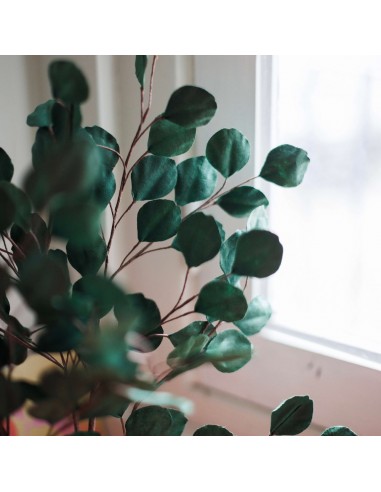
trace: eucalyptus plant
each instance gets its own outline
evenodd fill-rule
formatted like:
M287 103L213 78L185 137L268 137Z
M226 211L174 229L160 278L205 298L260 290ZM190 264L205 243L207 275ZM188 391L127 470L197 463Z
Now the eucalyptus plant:
M185 86L175 90L163 112L149 121L155 68L158 57L136 56L136 78L140 93L141 111L136 133L125 158L112 134L99 126L81 127L81 104L89 98L89 86L81 70L70 61L58 60L49 64L49 76L52 98L38 106L27 118L27 125L36 128L31 167L21 189L12 183L14 167L6 151L0 148L0 231L2 241L0 279L0 434L10 435L12 415L25 404L30 417L47 421L50 435L98 435L95 418L111 416L121 420L123 435L181 435L187 421L188 401L161 391L164 383L203 364L211 363L217 371L230 373L238 370L250 361L254 349L249 338L260 332L271 316L271 305L259 295L248 301L245 292L248 279L268 277L277 271L282 261L283 248L277 235L267 229L265 210L269 203L265 195L248 183L258 177L284 187L295 187L301 183L309 163L305 150L289 145L282 145L270 151L258 176L229 188L227 182L249 162L251 144L238 129L221 129L210 138L203 155L176 162L174 158L190 150L194 142L197 128L209 124L217 109L215 98L201 87ZM142 293L126 292L114 279L120 272L146 255L164 249L183 258L186 273L178 300L169 312L161 313L156 303ZM271 414L270 435L293 435L302 432L311 423L313 404L308 396L295 396L283 403ZM137 242L126 254L116 271L109 269L115 233L132 207L139 207L136 226ZM149 352L158 348L164 339L172 345L164 374L156 377L144 370L131 355L134 351ZM186 298L186 287L191 269L201 266L219 255L220 275L206 283L198 293ZM37 383L13 378L13 367L24 363L30 354L37 354L52 363ZM248 217L247 227L226 238L223 225L205 211L215 205L234 218ZM33 326L23 327L9 303L8 292L14 290L34 314ZM199 319L172 333L165 333L166 324L190 314L196 313ZM206 424L193 435L232 435L226 428ZM148 137L147 150L137 159L132 159L137 144L146 133ZM354 434L348 428L336 427L326 430L325 435ZM109 236L102 229L106 212L112 221ZM122 211L122 197L130 193L130 205ZM121 179L116 183L115 167L121 165ZM74 269L81 277L74 282Z

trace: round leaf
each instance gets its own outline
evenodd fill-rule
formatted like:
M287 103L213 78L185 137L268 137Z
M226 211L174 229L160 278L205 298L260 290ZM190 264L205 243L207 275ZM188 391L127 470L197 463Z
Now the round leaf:
M290 398L283 402L272 412L271 419L271 424L270 435L297 435L307 429L311 422L313 414L313 401L307 396L296 396L291 398Z
M177 178L177 171L175 162L171 159L152 155L144 158L135 166L131 174L132 193L134 200L148 200L157 199L165 196L172 191L176 184Z
M213 192L214 191L217 179L217 172L209 163L206 158L201 156L201 157L190 158L180 163L177 168L178 176L176 187L175 199L178 204L182 206L192 202L199 201L210 197Z
M203 350L209 342L209 337L204 334L198 334L190 337L185 341L177 346L172 352L170 352L167 358L167 363L170 367L174 369L185 365L194 363L199 359L202 361L201 355Z
M217 108L216 102L213 96L205 90L194 86L185 86L176 90L171 96L165 111L164 116L166 119L176 124L186 128L192 128L206 125L213 117Z
M210 342L206 349L206 355L208 359L218 371L228 373L237 371L250 361L253 352L253 348L249 340L241 333L235 330L226 330L216 335Z
M91 127L85 127L85 129L91 136L96 144L99 145L110 148L119 153L120 149L116 139L112 135L102 128L98 126L93 126ZM109 173L113 170L118 161L119 157L116 153L112 151L107 149L99 148L100 160L102 165Z
M37 341L37 346L40 351L47 352L61 352L75 349L80 343L82 341L83 335L69 320L59 319L54 324L48 325L39 337Z
M328 428L320 435L325 436L357 436L357 434L347 427L341 426L335 426Z
M125 424L127 436L158 436L181 435L187 420L180 412L161 407L155 405L141 408L135 411L130 415Z
M248 231L254 229L267 230L268 228L268 214L266 209L265 206L260 206L253 210L253 211L250 215L247 222L247 227L246 227Z
M238 240L236 248L235 260L233 265L232 272L238 275L262 278L269 276L276 272L280 266L283 254L283 248L279 240L278 236L268 231L258 230L252 230L242 234Z
M1 205L0 214L0 232L2 232L9 228L13 222L16 214L16 208L14 202L8 194L8 193L0 188L0 201Z
M6 196L8 198L4 198L5 208L4 217L9 220L11 216L11 209L13 207L9 204L12 202L14 210L13 222L23 229L28 231L30 224L31 204L26 194L21 190L12 184L6 181L0 181L0 193L2 197Z
M257 296L249 303L247 311L244 317L240 320L234 322L234 325L238 327L246 336L254 335L260 332L262 328L266 325L271 316L272 312L270 304L263 298L261 296Z
M105 260L107 249L104 239L98 236L94 242L86 246L76 244L75 241L68 241L66 248L69 262L82 276L92 274L96 274Z
M151 332L160 325L161 316L158 308L156 304L153 300L147 299L144 295L139 293L126 295L120 298L114 309L115 316L119 322L119 326L126 332L138 332L144 335Z
M116 190L116 183L115 178L113 173L103 169L100 173L94 185L92 195L96 204L103 210L107 207L113 196Z
M13 176L14 171L14 167L10 158L3 148L0 148L0 181L6 181L10 182Z
M154 155L171 157L183 154L191 148L195 140L196 128L185 128L175 124L167 120L161 119L152 125L149 133L148 144L148 151Z
M206 315L212 318L225 321L234 321L242 319L245 315L248 306L243 292L238 288L226 282L215 280L205 285L201 290L195 306L195 311Z
M175 333L168 335L171 342L175 347L187 341L191 337L196 335L205 334L209 334L214 328L212 324L205 321L196 321L191 323L182 329Z
M264 194L260 191L250 186L242 186L233 189L223 195L217 200L217 204L226 212L234 217L240 218L249 216L254 209L262 205L267 206L269 203Z
M135 60L135 73L141 88L144 88L144 81L146 68L148 60L148 59L147 55L136 55Z
M139 211L137 217L138 239L142 242L154 242L163 241L175 235L176 234L181 222L181 213L180 209L173 201L167 200L155 200L145 204Z
M232 175L244 167L247 163L250 157L250 144L244 135L235 129L222 129L212 136L210 140L208 141L206 149L206 156L210 163L226 178Z
M49 66L49 77L53 96L55 99L59 99L68 104L79 104L83 102L88 98L89 92L89 88L86 80L82 72L78 69L74 63L63 60L58 60L53 62Z
M55 104L55 100L51 99L42 104L38 105L32 113L28 115L27 120L27 125L33 127L50 127L52 124L52 109Z
M243 231L239 230L233 234L225 241L223 243L221 247L220 254L220 266L223 272L227 275L231 274L235 258L236 250L237 245L239 237L243 234ZM227 279L230 280L230 275Z
M212 216L208 216L200 212L191 215L182 222L177 233L177 241L180 250L184 256L188 267L195 267L200 265L205 262L210 260L216 256L221 246L221 239L219 229L216 221Z
M306 151L288 144L284 145L281 145L270 151L262 168L260 176L264 179L284 187L294 187L299 185L302 181L310 160Z
M199 428L194 432L193 436L232 436L233 434L224 427L216 425L206 425L204 426Z

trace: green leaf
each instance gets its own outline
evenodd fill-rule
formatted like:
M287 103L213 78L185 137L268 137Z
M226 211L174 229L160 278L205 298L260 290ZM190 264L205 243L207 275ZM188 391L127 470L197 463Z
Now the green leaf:
M271 418L271 424L270 435L295 435L299 434L309 427L313 414L313 401L307 396L295 396L282 402L272 413Z
M143 334L139 333L139 335L135 334L133 341L130 341L130 349L145 353L151 352L155 350L160 346L162 342L164 337L162 336L164 333L162 326L158 326L153 329Z
M161 199L148 202L141 207L138 213L137 218L138 239L142 242L154 242L163 241L175 235L181 223L181 213L180 209L173 201Z
M28 115L27 120L27 125L31 127L50 127L52 124L52 111L53 107L56 103L55 99L51 99L42 104L38 105L32 113Z
M153 300L145 298L144 294L133 294L125 295L119 299L114 308L115 317L118 319L119 325L124 332L137 332L143 334L147 334L151 332L160 325L161 316L158 308L156 304Z
M82 406L79 412L80 419L94 418L99 417L112 416L120 419L122 417L131 401L125 397L115 392L115 388L109 384L104 384L100 383L91 396L91 401Z
M148 151L154 155L171 157L183 154L191 148L195 140L196 128L184 128L169 121L162 119L154 123L150 129L148 141Z
M3 221L3 225L11 216L11 202L13 205L13 222L26 231L29 229L30 223L31 204L26 194L21 190L12 184L6 181L0 181L0 195L4 199L5 209Z
M135 73L141 88L144 88L144 83L145 73L147 65L148 59L147 55L136 55L135 60Z
M83 276L96 274L104 262L106 257L107 247L103 238L98 236L94 242L86 246L78 245L72 240L67 243L66 247L68 259L71 265Z
M42 334L38 337L37 344L38 349L43 352L63 352L77 348L83 338L82 334L70 320L60 319L60 318L46 326Z
M216 425L206 425L204 426L199 428L194 432L193 436L233 436L233 434L224 427Z
M204 334L190 336L187 340L176 346L174 350L170 352L167 358L167 363L171 368L175 369L189 364L193 365L196 361L202 363L204 360L202 356L202 353L209 341L210 340L208 336Z
M12 227L10 232L11 238L18 247L12 246L13 258L18 266L23 263L24 259L35 253L41 252L46 253L49 247L51 237L45 222L37 213L32 213L30 216L30 231L25 232L22 228L14 224Z
M0 214L0 232L6 231L10 227L14 220L16 213L16 207L14 202L7 192L0 188L0 201L1 205Z
M82 119L80 108L78 104L73 104L67 107L61 102L57 102L53 105L51 114L52 120L52 128L55 140L58 143L69 141L75 132L81 127Z
M218 371L228 373L237 371L250 361L253 352L253 348L251 343L243 334L236 330L226 330L213 337L206 349L206 355L208 359Z
M234 322L234 325L238 327L246 336L250 336L259 333L266 324L271 317L272 311L270 304L266 300L260 296L257 296L249 303L247 311L244 317L240 320Z
M170 436L181 435L187 421L184 415L175 410L165 408L154 405L141 408L133 412L126 421L126 432L127 436Z
M324 430L324 432L320 435L325 436L357 436L357 434L347 427L341 426L334 426Z
M267 206L269 203L264 194L260 191L250 186L241 186L231 190L223 195L217 200L217 204L226 212L234 217L240 218L249 216L254 209L262 205Z
M294 187L299 185L302 181L310 160L306 151L302 149L287 144L285 145L281 145L270 151L259 175L264 179L284 187Z
M55 313L54 307L54 303L57 298L68 296L70 285L67 269L57 255L36 255L36 254L26 259L20 272L20 281L19 288L26 301L33 310L37 312L40 322L45 322L49 320L51 315Z
M267 230L268 228L268 214L265 206L260 206L253 210L253 211L250 215L247 222L247 231L255 229L262 230Z
M94 141L96 145L101 146L107 147L114 150L115 152L107 149L99 148L100 161L105 170L106 170L110 173L114 168L118 161L119 157L117 154L120 150L119 145L116 139L108 132L102 128L95 125L91 127L85 127L85 130L90 134Z
M113 173L103 169L100 173L94 185L94 188L92 194L95 204L99 206L102 211L107 207L111 200L116 190L116 183L115 178Z
M188 267L196 267L215 257L218 253L221 246L221 239L219 229L216 221L212 216L208 216L201 212L198 212L186 218L180 225L177 235L177 240L180 250L183 254Z
M165 196L173 190L176 184L177 178L177 171L175 162L168 158L151 155L140 160L131 173L131 179L132 193L134 200L148 200L157 199Z
M279 268L282 260L283 252L283 248L279 240L278 236L268 231L258 230L252 230L242 234L238 240L236 248L235 260L233 265L232 272L238 275L262 278L269 276L276 272Z
M61 60L53 61L49 66L49 78L54 99L59 99L68 104L79 104L87 100L89 93L89 88L86 80L83 74L75 64L69 61Z
M25 398L24 394L20 385L20 383L14 382L10 382L0 373L0 419L4 418L11 414L23 405Z
M81 300L90 302L94 313L99 319L103 317L117 304L121 302L121 300L125 295L119 287L109 279L103 276L87 275L76 282L73 286L73 297Z
M197 335L204 334L208 335L215 328L212 324L206 321L196 321L189 324L177 332L170 334L168 338L169 338L174 347L176 347L181 344L185 343L190 337Z
M209 163L205 157L201 156L188 159L180 163L177 168L178 174L176 189L175 199L178 204L182 206L187 204L205 199L211 196L215 188L217 177L217 172Z
M13 176L14 172L14 167L10 158L3 148L0 147L0 181L6 181L10 182Z
M213 280L204 286L201 290L195 306L195 311L219 320L228 321L235 321L243 318L247 310L247 303L243 292L238 288L225 282L217 280Z
M194 86L183 86L175 91L170 98L164 113L164 118L176 124L186 128L192 128L202 126L208 124L213 117L217 109L217 105L214 97L205 90Z
M228 279L229 283L234 284L237 280L237 276L230 275L232 271L233 266L235 259L236 249L239 237L243 234L243 231L239 230L234 233L225 241L223 243L220 250L220 266L223 272L227 275L229 275ZM230 279L233 278L233 281Z
M206 151L206 156L212 166L216 168L226 179L244 167L250 159L250 144L244 135L235 129L222 129L211 137L207 144Z

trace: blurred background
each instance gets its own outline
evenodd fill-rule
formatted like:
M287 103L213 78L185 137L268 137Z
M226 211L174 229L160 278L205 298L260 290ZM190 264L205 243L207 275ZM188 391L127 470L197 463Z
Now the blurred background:
M195 405L188 429L208 423L224 425L238 435L268 435L271 410L288 397L307 394L314 400L314 420L306 434L319 435L324 428L334 425L346 425L361 435L381 435L379 416L381 409L381 311L378 306L381 289L381 233L378 219L381 209L381 56L182 56L159 56L154 82L152 117L162 112L173 90L185 84L195 84L211 92L216 98L218 110L210 124L198 130L196 143L188 154L177 158L177 163L191 155L204 155L207 140L220 128L236 128L247 136L252 146L252 155L248 166L230 181L232 185L258 174L268 152L277 145L287 143L306 149L311 160L303 185L295 189L285 189L256 180L255 184L269 197L269 229L279 235L284 248L284 260L275 276L251 283L248 296L261 293L274 307L269 326L252 339L255 348L253 360L236 374L220 374L212 367L203 367L179 377L162 389L190 398ZM35 131L26 125L26 117L40 103L51 97L46 68L54 56L0 56L0 144L12 158L15 168L15 183L20 184L30 164ZM100 125L116 137L125 156L137 127L140 109L139 90L135 77L134 56L91 56L66 56L83 70L91 86L90 100L83 105L84 126ZM124 288L155 300L162 312L168 311L177 300L185 274L183 259L175 252L161 251L134 263L117 278ZM117 234L111 264L113 270L135 242L136 211L132 210ZM218 274L217 263L212 261L198 269L193 269L187 288L190 296ZM156 375L165 369L165 358L171 346L164 341L158 351L141 360ZM234 220L222 211L211 208L211 212L223 223L228 235L246 226L245 220ZM14 372L32 379L45 367L37 357L24 364ZM192 321L192 317L169 324L168 331L175 331ZM105 423L108 433L121 433L111 421ZM136 150L136 158L145 151L146 142L143 138ZM105 217L105 229L110 226L110 217ZM124 205L131 203L127 191Z

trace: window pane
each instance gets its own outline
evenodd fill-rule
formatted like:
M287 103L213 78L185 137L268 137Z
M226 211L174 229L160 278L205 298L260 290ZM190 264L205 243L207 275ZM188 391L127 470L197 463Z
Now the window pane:
M299 188L287 189L271 186L271 229L279 235L284 247L284 260L280 269L269 281L269 294L274 310L273 321L282 326L381 353L381 96L381 56L348 57L291 57L279 56L279 73L277 144L288 143L306 149L311 160L304 182Z

